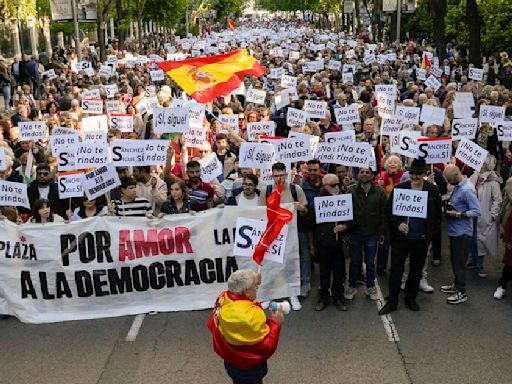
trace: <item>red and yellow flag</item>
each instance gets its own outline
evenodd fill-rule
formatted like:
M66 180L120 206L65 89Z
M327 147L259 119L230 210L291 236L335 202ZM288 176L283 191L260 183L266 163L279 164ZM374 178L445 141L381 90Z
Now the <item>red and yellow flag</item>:
M228 19L228 21L227 22L230 29L233 30L236 28L236 25L232 19Z
M246 49L240 49L224 54L205 57L188 59L180 61L172 61L158 62L157 65L164 71L192 98L201 103L209 102L216 97L226 95L240 86L244 76L249 75L260 77L266 73L264 69L254 57L250 56Z
M425 52L423 55L421 66L422 69L426 69L431 67L431 63L426 54Z

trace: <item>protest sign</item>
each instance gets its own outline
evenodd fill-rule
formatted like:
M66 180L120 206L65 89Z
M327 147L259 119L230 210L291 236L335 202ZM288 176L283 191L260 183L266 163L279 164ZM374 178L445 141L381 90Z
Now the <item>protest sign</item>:
M367 54L369 55L365 55L363 60L365 65L368 66L372 64L376 59L374 54Z
M340 71L342 66L342 62L341 61L333 60L329 60L327 68L330 70L333 70Z
M317 67L315 62L305 62L302 67L302 71L305 73L309 72L310 73L316 73L317 71Z
M189 108L154 108L153 114L154 116L154 131L157 133L173 133L171 132L185 133L188 131L189 119Z
M27 193L27 184L0 180L0 206L20 206L29 209L31 208Z
M233 248L233 256L252 257L257 245L265 232L267 223L268 221L248 218L239 217L236 222L236 227L235 244ZM279 234L265 252L263 261L271 261L282 264L284 261L284 257L288 232L288 225L284 225Z
M117 113L122 113L124 112L123 105L119 100L107 100L106 103L106 110L108 114Z
M454 102L456 103L468 105L470 107L474 107L475 105L475 101L474 96L472 92L456 92Z
M0 147L0 171L5 171L7 167L6 160L5 149Z
M418 107L410 107L398 105L396 108L395 112L395 116L401 118L403 124L407 123L412 124L417 124L419 123L420 113L420 108Z
M43 79L45 76L50 80L52 80L58 77L56 74L54 69L53 68L43 72L42 75Z
M338 125L361 122L360 114L359 113L359 109L356 103L355 103L345 107L335 107L333 108L335 116L336 121Z
M316 150L315 158L319 160L323 163L333 163L348 166L368 168L371 158L371 153L372 149L369 143L353 143L346 142L342 143L319 143Z
M455 141L460 140L464 137L471 140L475 138L476 131L478 126L478 119L474 118L469 118L467 119L454 119L452 123L452 140Z
M102 130L106 132L108 131L108 120L107 115L98 115L100 116L95 116L83 117L82 120L82 131L97 130Z
M164 73L162 70L151 70L150 73L151 81L155 82L164 81L165 74Z
M287 126L290 127L304 127L307 117L307 113L304 111L294 108L289 107L287 111L287 117L286 115L287 122Z
M446 109L442 108L435 107L425 104L423 104L421 108L420 121L426 123L430 124L434 124L442 126L444 124L444 120L446 112Z
M99 115L103 114L103 100L99 98L82 98L81 102L81 106L84 113L93 114L97 114Z
M275 140L271 142L275 146L276 154L276 161L280 161L285 163L289 163L299 161L306 161L313 158L314 146L310 139L309 135L305 136L290 137L285 139Z
M353 72L345 72L343 73L342 74L342 82L345 84L350 82L354 82Z
M451 137L440 137L436 138L417 138L418 148L418 159L424 159L427 164L435 164L437 163L446 164L450 162L452 150L452 141Z
M106 79L110 79L110 78L112 74L112 67L108 65L101 65L97 75L101 77L102 76L106 78Z
M395 100L396 96L392 96L387 93L380 92L376 93L377 101L377 106L379 115L385 118L389 118L393 117L395 108Z
M484 105L480 105L479 119L479 123L496 123L504 120L505 107L496 106L488 105Z
M263 105L265 104L266 95L266 91L258 89L250 88L247 90L246 101L249 103L253 103Z
M270 71L269 77L273 79L277 79L282 78L280 77L284 75L284 68L280 67L275 67L277 68L271 68Z
M169 143L164 140L129 140L119 139L110 142L110 147L112 155L112 161L115 166L136 166L159 165L165 165L167 158L167 150Z
M434 67L433 69L432 67L432 73L435 78L440 78L443 74L443 69L442 69L438 67ZM429 81L427 78L427 82L425 82L426 85L428 81ZM449 70L448 71L448 76L449 74ZM449 66L447 67L449 68Z
M488 151L477 144L469 140L465 137L462 137L455 154L455 157L471 168L478 172L480 172L482 166L488 155Z
M349 131L333 132L326 132L324 135L325 142L330 143L356 142L355 135L355 131L353 130L347 130Z
M327 109L327 102L322 101L310 100L305 100L305 110L307 114L307 117L312 118L321 119L325 118Z
M402 122L401 118L394 116L392 117L384 117L382 120L380 130L380 134L385 135L398 135L400 132L402 128Z
M73 131L68 134L57 134L59 135L51 134L49 142L53 153L58 153L60 148L65 148L73 146L79 142L78 131ZM51 132L55 132L55 129Z
M499 141L512 141L512 121L501 121L496 123L496 127L497 137Z
M432 88L434 91L435 92L440 88L442 84L440 83L434 75L432 75L428 77L424 84L428 87ZM442 71L441 72L442 74Z
M418 80L422 80L425 81L426 79L427 70L426 69L418 68L416 70L417 78Z
M88 131L84 132L83 137L83 142L104 143L108 142L107 141L107 132L100 130L97 130L93 131Z
M84 193L83 191L82 184L83 172L72 171L70 172L63 172L58 174L58 183L59 199L64 199L78 197L83 197Z
M206 131L204 127L202 125L201 127L195 126L190 125L188 131L184 134L187 142L187 146L190 147L195 148L199 148L203 147L206 141Z
M317 224L327 222L341 222L353 220L353 213L352 194L339 194L341 195L327 196L320 196L314 197L314 201L316 221Z
M393 191L393 199L392 214L398 216L413 217L426 219L427 217L428 191L418 191L410 189L403 189L395 188Z
M457 101L454 101L452 105L453 109L453 114L455 119L465 119L472 118L473 116L473 111L471 106L470 105L458 103Z
M192 127L199 128L203 128L203 125L205 113L205 106L202 104L190 102L186 104L186 107L189 108L189 128Z
M243 142L240 147L239 156L239 166L245 168L250 168L265 169L272 165L275 161L276 154L274 145L267 143L259 143Z
M108 192L121 184L119 177L113 164L109 163L101 166L90 172L84 174L82 180L82 187L88 200L92 200Z
M118 129L122 132L124 132L128 133L133 132L133 115L129 114L119 114L115 113L110 115L110 127L113 129Z
M416 140L421 136L421 132L408 130L406 131L401 131L398 136L398 140L396 141L390 138L391 146L391 153L397 153L410 158L417 158L417 144Z
M469 78L476 81L482 81L483 77L483 69L477 68L469 68L468 74L468 78Z
M296 88L297 86L297 77L295 77L287 75L283 75L281 78L281 87L284 88Z
M101 166L108 163L109 152L109 148L107 143L82 142L76 145L75 162L74 169L79 170L81 169L94 168Z
M214 179L223 174L223 167L215 152L210 154L199 161L201 168L201 180L204 182L209 182Z
M272 121L261 121L259 122L251 122L247 123L247 136L249 141L255 141L258 134L264 136L275 136L275 130L276 124Z
M36 142L41 139L44 139L47 135L47 127L45 121L30 121L26 122L18 122L19 134L19 141L31 141Z
M118 87L116 83L112 83L114 84L108 84L104 86L106 92L107 98L108 99L114 98L116 93L118 93L119 92Z
M101 94L100 90L101 89L95 88L82 93L81 96L83 98L97 99L101 99Z

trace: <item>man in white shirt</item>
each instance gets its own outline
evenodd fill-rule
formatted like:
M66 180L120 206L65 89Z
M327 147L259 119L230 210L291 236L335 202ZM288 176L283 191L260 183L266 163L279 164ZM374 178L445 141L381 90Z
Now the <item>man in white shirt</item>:
M136 191L136 196L147 199L153 208L153 212L156 216L160 211L161 206L167 199L167 185L163 180L150 174L150 166L139 166L133 168L133 176L137 182Z
M248 174L243 178L242 187L233 190L233 194L227 200L226 205L249 206L259 206L259 196L261 192L257 187L258 183L258 177L252 174Z

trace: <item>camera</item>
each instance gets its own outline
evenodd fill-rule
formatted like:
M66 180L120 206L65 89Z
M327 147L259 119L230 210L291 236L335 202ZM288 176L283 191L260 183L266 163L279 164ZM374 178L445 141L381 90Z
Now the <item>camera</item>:
M443 207L443 213L446 215L448 211L455 211L455 209L450 203L446 202Z

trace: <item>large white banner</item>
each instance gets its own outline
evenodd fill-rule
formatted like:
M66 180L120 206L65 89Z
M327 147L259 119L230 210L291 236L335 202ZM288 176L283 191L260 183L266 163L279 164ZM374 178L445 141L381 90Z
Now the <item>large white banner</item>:
M266 207L227 207L205 211L193 216L187 214L169 215L162 219L99 217L69 223L60 223L40 224L27 224L19 226L5 220L0 221L0 313L12 314L25 323L41 323L131 315L153 311L166 312L211 308L218 294L227 288L227 279L233 271L243 268L256 269L256 264L249 257L233 257L237 217L262 219L266 217ZM289 226L283 264L263 260L262 281L258 299L266 300L300 294L300 275L297 231L295 218ZM243 242L237 246L251 247L250 236L242 233ZM286 204L286 209L293 209L293 204Z

